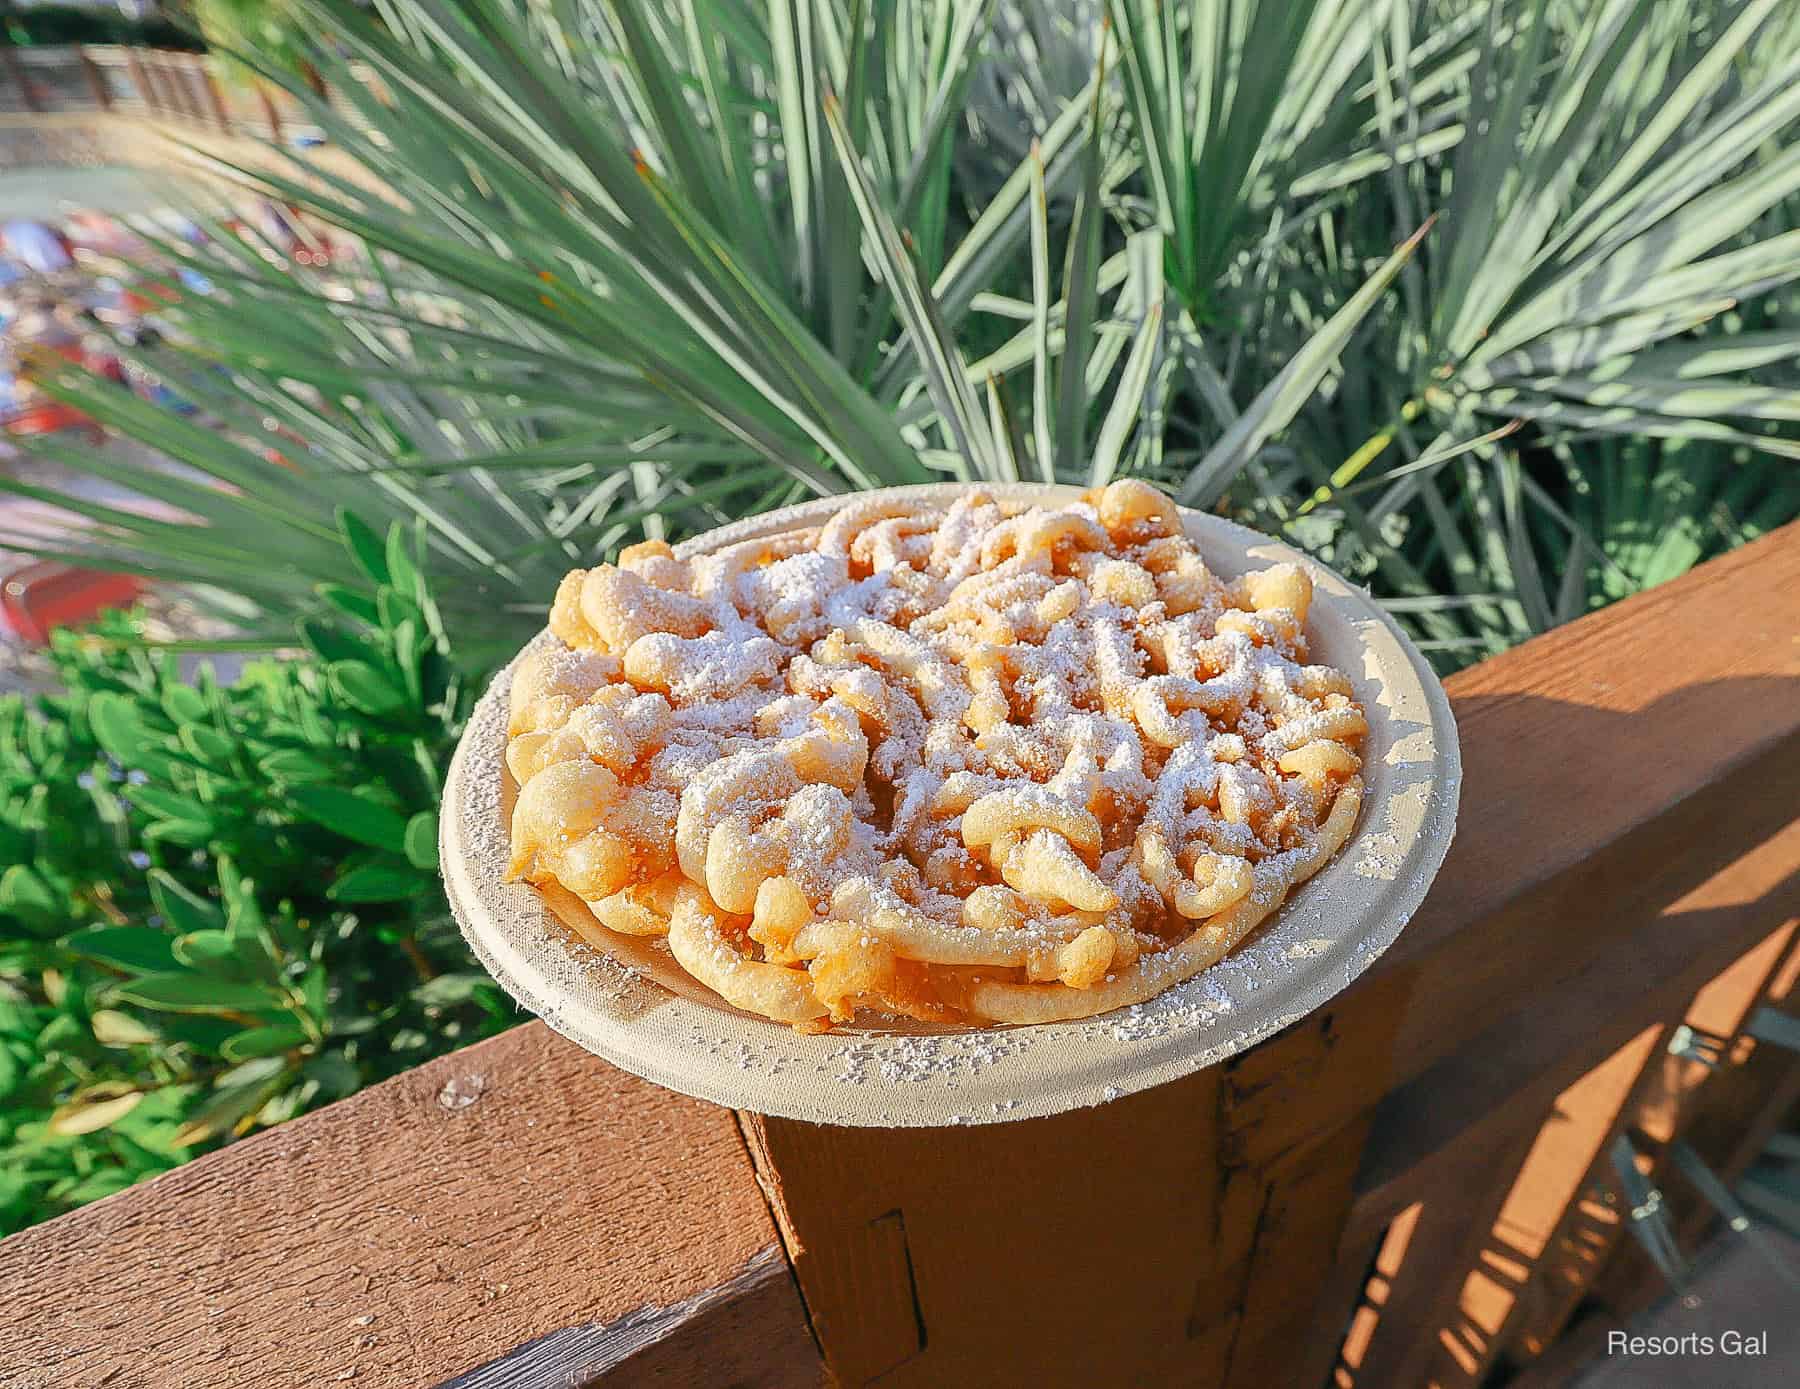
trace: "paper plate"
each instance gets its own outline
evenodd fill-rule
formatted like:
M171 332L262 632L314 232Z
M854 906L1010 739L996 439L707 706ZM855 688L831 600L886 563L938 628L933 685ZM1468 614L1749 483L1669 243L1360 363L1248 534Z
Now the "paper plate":
M561 1034L634 1074L669 1088L734 1108L823 1123L865 1126L935 1126L1012 1121L1097 1104L1190 1074L1247 1048L1315 1010L1357 978L1398 935L1424 896L1452 840L1461 766L1454 722L1441 685L1403 631L1362 592L1287 546L1213 516L1185 511L1185 525L1213 572L1229 577L1285 559L1305 564L1316 584L1308 625L1311 656L1350 674L1371 726L1364 748L1365 804L1357 830L1338 857L1294 891L1283 908L1231 957L1145 1003L1077 1022L972 1030L838 1031L812 1037L735 1010L683 972L659 942L605 933L577 898L504 881L514 786L503 762L510 666L481 699L453 760L446 787L440 849L449 900L474 951L504 989ZM682 556L824 520L846 499L821 499L722 528L677 547ZM1017 485L988 488L1006 504L1065 503L1077 488ZM953 484L897 490L950 502L963 488ZM587 943L566 922L578 918L605 941L604 950Z

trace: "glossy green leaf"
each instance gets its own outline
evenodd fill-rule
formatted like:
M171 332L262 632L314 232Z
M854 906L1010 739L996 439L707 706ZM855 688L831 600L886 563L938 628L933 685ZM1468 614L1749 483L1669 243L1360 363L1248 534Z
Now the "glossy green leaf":
M183 820L209 823L211 818L208 808L195 798L183 795L154 784L131 787L126 793L133 804L159 818L167 820Z
M167 843L190 849L204 848L211 840L216 828L212 820L164 819L148 825L143 832L145 842Z
M61 915L60 899L52 886L30 864L16 863L7 867L0 875L0 910L15 915L40 928L53 926Z
M303 815L321 825L357 842L398 854L404 854L408 821L393 810L365 795L328 786L295 786L288 792L291 803Z
M229 769L238 746L235 740L204 724L188 723L179 730L178 739L183 748L196 760L211 768L223 771Z
M322 583L317 590L320 597L346 615L371 625L378 621L378 613L374 600L364 594L340 585Z
M127 1115L139 1105L144 1096L139 1092L130 1089L122 1093L112 1093L114 1087L96 1087L91 1091L78 1095L57 1110L48 1123L49 1132L66 1137L84 1135L106 1128Z
M170 762L160 746L160 734L146 727L132 701L124 695L108 692L95 694L87 706L88 720L102 748L125 767L166 775Z
M385 561L390 583L394 591L409 601L416 601L420 590L420 575L411 553L411 538L407 530L397 523L390 527L385 544Z
M228 1039L221 1049L226 1059L239 1062L255 1058L283 1055L306 1044L311 1040L305 1030L296 1024L277 1024L245 1030Z
M336 779L340 774L340 767L309 752L295 748L277 750L259 759L257 765L264 775L278 782L325 781Z
M332 900L347 903L366 903L400 901L412 896L420 890L419 871L407 863L395 861L367 862L349 869L336 878L327 891Z
M357 565L370 582L378 585L390 582L385 546L373 529L355 513L345 508L339 508L336 516L337 526Z
M345 661L367 661L373 653L373 648L360 639L351 635L332 622L316 618L305 618L299 624L301 635L308 649L321 659L328 662ZM376 620L372 608L369 620Z
M348 660L335 662L327 668L334 693L360 710L375 717L382 717L395 713L406 704L406 693L374 666L362 661Z
M151 926L92 926L65 937L63 943L68 949L86 958L135 973L146 973L173 970L176 965L171 936L166 932Z
M202 930L178 937L173 944L174 957L184 966L210 974L233 972L237 961L237 945L230 933L223 930Z
M150 974L112 987L111 997L119 1001L166 1011L203 1013L254 1012L285 1006L282 997L271 990L259 985L188 972Z
M185 887L172 874L160 869L151 869L147 875L151 895L158 912L174 934L183 935L198 931L221 929L224 924L223 914L216 904Z
M166 685L161 700L164 711L172 721L178 724L205 719L207 712L205 701L192 687L177 683Z
M162 1034L135 1016L112 1009L98 1009L90 1015L90 1022L95 1040L108 1047L125 1047L155 1044L162 1040Z
M286 1083L287 1075L280 1057L266 1057L243 1063L252 1066L266 1061L270 1067L217 1090L177 1132L173 1140L177 1145L187 1146L230 1135L247 1128L257 1112Z
M414 867L427 871L435 872L438 866L438 817L434 811L419 811L408 821L405 836L405 851L407 859Z

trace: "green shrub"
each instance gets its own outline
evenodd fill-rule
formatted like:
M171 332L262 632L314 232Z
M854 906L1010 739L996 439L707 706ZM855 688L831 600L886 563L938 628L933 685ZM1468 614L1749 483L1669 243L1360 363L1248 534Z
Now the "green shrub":
M333 1100L507 1024L511 1008L470 962L435 871L439 775L467 711L470 689L456 670L434 601L418 570L418 535L395 526L385 543L348 515L340 523L365 584L324 588L318 610L301 621L296 649L252 662L228 685L203 667L191 683L179 677L176 653L147 646L130 616L113 614L91 633L56 632L52 653L65 693L0 701L0 861L11 865L0 878L0 1230L9 1230L100 1197L237 1135Z

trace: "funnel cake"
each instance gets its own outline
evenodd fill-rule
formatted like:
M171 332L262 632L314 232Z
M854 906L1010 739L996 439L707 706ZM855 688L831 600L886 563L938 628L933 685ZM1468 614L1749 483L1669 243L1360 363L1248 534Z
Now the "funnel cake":
M1359 747L1368 726L1344 672L1308 663L1305 624L1313 586L1301 566L1281 563L1227 583L1210 572L1166 495L1125 479L1059 507L1009 508L973 487L948 506L915 496L875 496L847 504L821 526L778 533L684 560L658 541L629 547L615 565L570 573L558 590L548 625L558 642L528 654L511 683L506 761L520 789L513 813L510 874L575 893L610 931L663 937L681 967L737 1007L815 1032L869 1013L963 1026L1076 1019L1146 1000L1224 957L1345 844L1362 805Z

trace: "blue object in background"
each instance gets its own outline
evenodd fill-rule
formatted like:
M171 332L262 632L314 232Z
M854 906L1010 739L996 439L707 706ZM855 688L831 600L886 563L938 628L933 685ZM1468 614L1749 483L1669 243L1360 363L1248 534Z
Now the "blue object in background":
M74 262L66 238L49 226L35 221L17 220L8 222L0 230L0 240L4 241L8 253L27 269L42 274L52 274L69 268Z

